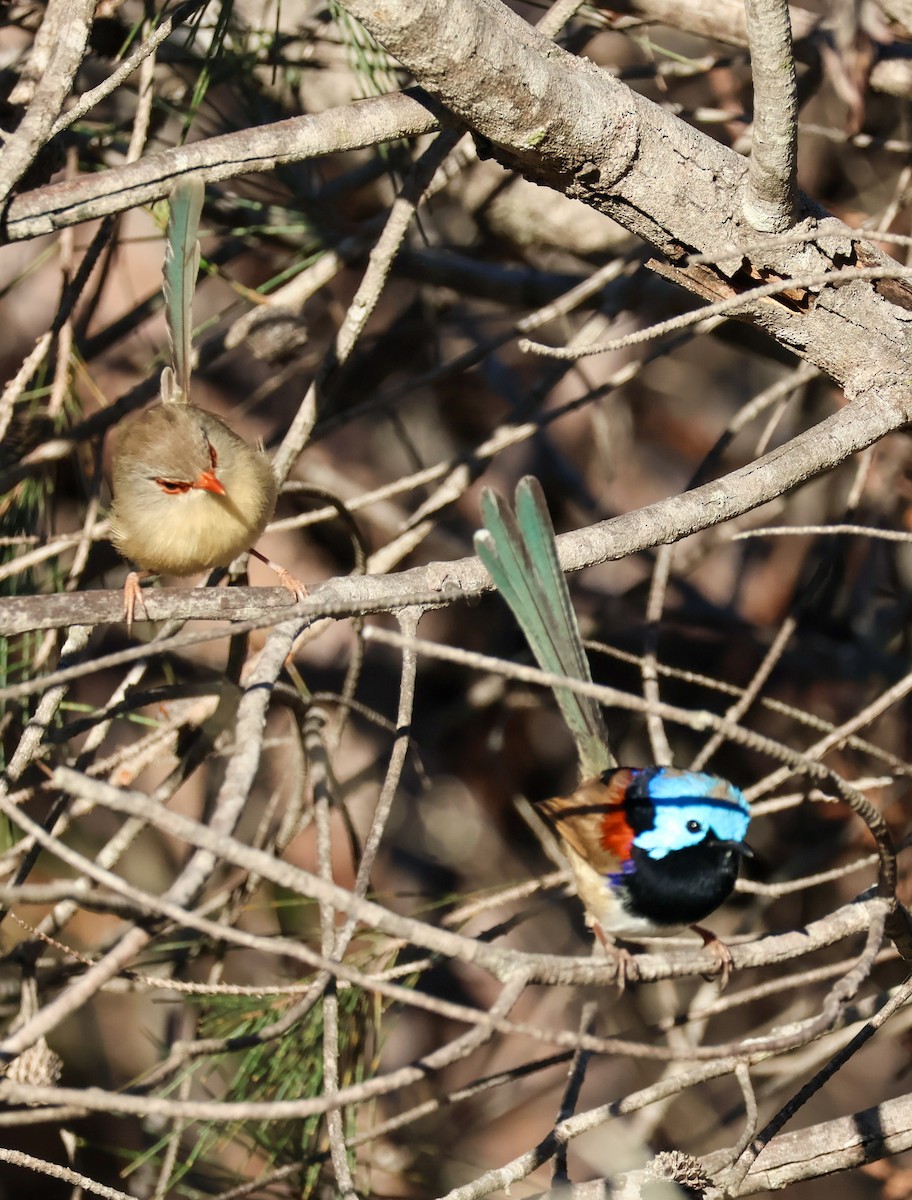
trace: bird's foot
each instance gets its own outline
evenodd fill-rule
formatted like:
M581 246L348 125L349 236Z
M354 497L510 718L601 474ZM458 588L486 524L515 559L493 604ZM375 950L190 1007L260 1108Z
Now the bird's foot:
M149 619L144 601L140 584L141 580L150 576L151 572L142 571L140 572L130 572L125 579L123 591L124 597L124 616L127 625L128 637L131 633L137 602L141 608L146 619Z
M614 982L618 988L619 994L623 993L628 982L635 982L639 980L639 972L636 961L636 956L626 946L616 939L608 940L599 924L595 922L592 927L595 934L604 949L606 956L614 961L616 973Z
M267 565L276 575L281 585L292 594L296 602L305 599L308 595L308 590L305 585L298 580L282 566L274 562L255 549L251 548L249 553Z
M270 564L275 572L282 586L288 590L293 596L296 602L305 599L308 595L308 590L306 586L289 573L286 569L276 565Z
M699 925L691 925L692 930L700 935L704 943L704 948L708 949L719 964L718 976L720 980L720 991L726 991L734 964L733 956L729 947L713 932ZM703 975L707 981L711 981L716 975Z

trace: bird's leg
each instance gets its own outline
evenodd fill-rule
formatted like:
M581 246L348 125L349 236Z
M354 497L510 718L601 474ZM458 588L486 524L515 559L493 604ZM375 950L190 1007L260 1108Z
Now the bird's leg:
M123 589L124 597L124 615L129 636L131 634L136 605L138 601L147 620L149 620L140 585L142 579L149 577L155 573L148 571L132 572L128 574L125 580Z
M624 991L628 981L635 981L639 979L639 974L634 955L628 948L617 939L608 940L598 922L592 922L592 929L604 949L606 956L614 960L616 968L616 976L615 981L620 994Z
M250 547L249 553L268 566L277 576L282 586L292 593L297 602L307 597L308 593L307 587L289 573L285 568L271 560L255 549Z
M720 992L727 988L734 963L730 948L712 931L695 924L690 927L695 932L703 939L704 947L710 951L719 964ZM713 977L708 975L703 977L710 981Z

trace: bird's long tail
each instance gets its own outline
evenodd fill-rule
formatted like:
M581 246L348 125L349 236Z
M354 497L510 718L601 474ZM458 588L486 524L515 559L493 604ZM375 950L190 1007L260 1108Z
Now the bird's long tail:
M176 184L170 196L163 276L163 288L172 362L162 373L162 400L167 403L189 403L192 344L192 305L200 259L198 231L204 196L204 184L197 178L191 177Z
M482 496L482 512L485 528L475 533L475 550L525 633L529 645L540 667L547 672L576 680L591 682L590 670L564 576L558 559L554 531L539 481L529 475L521 480L516 491L515 514L500 495L487 488ZM601 710L593 699L554 685L554 694L577 745L582 778L591 778L616 765L609 748Z

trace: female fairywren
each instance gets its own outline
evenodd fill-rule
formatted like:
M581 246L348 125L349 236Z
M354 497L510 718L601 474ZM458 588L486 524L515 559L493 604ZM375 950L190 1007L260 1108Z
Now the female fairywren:
M554 695L577 744L582 782L572 794L539 803L538 810L560 839L590 921L600 936L627 938L673 934L702 920L719 906L733 891L742 857L752 853L744 841L750 820L750 809L740 790L716 775L664 767L622 768L612 758L600 709L592 698L553 684ZM556 548L553 528L538 480L526 476L517 486L515 514L491 489L482 494L483 529L474 536L477 553L516 617L541 668L554 675L591 684L591 674ZM726 949L715 943L720 959L730 957Z
M205 190L197 178L179 182L171 194L164 271L164 297L173 366L163 369L160 402L124 424L116 434L112 461L113 505L110 513L111 541L122 554L143 569L129 574L124 585L125 613L129 629L137 600L141 603L140 578L150 574L193 575L229 563L246 550L269 565L296 600L306 595L306 589L285 570L252 548L274 513L278 490L271 462L261 447L249 445L220 418L197 407L190 401L191 307L201 255L197 235Z

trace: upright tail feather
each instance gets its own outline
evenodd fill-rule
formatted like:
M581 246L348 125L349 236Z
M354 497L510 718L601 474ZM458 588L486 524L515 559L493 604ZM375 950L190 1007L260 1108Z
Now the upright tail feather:
M204 196L204 185L197 177L191 177L177 183L170 196L163 276L163 288L173 367L165 369L162 376L162 397L165 402L189 403L192 343L192 303L200 261L198 231Z
M591 676L576 617L557 554L554 531L539 482L528 475L517 486L515 515L501 496L487 488L482 496L482 512L485 528L475 533L475 550L522 628L538 664L545 671L579 681L591 682ZM592 778L617 765L608 747L607 734L601 711L593 699L554 685L554 694L579 751L581 778Z

